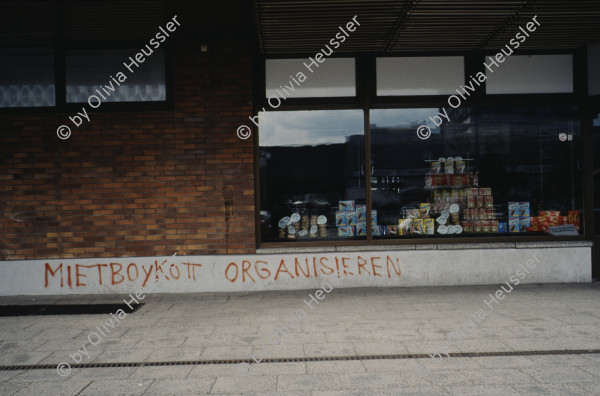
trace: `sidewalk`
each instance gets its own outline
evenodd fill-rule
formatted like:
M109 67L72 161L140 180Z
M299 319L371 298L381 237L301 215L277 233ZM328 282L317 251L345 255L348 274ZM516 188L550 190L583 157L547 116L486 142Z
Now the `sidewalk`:
M147 295L142 301L146 305L107 328L102 326L112 315L0 317L0 366L50 365L45 368L24 367L18 370L0 370L0 395L235 395L239 394L282 395L371 395L375 394L470 395L600 395L600 283L560 285L518 285L496 303L492 298L501 286L364 289L335 289L316 295L315 290L234 294ZM125 296L57 296L29 298L1 297L0 304L122 303ZM74 367L68 376L59 375L55 366L63 361L73 366L78 358L81 363L116 363L118 367ZM506 352L501 356L457 357L476 352ZM251 355L262 363L249 365L238 361L251 359ZM284 362L281 358L307 358L300 361ZM108 333L98 341L90 333ZM434 354L435 359L424 356L417 358L412 354ZM522 350L548 354L519 354ZM154 366L140 366L140 362L153 362ZM319 360L336 356L338 360Z

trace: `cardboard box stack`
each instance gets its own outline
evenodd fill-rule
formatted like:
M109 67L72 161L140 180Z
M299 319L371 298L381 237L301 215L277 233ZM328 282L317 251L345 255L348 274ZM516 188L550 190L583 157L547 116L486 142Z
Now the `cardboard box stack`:
M530 227L527 228L527 231L547 231L549 226L563 225L567 224L571 224L575 225L576 229L580 231L580 211L569 211L567 216L562 216L560 211L540 211L539 216L535 217L531 217L531 222Z
M433 235L435 230L435 220L431 216L431 203L421 203L418 209L405 209L403 212L403 218L398 220L398 227L394 227L397 231L397 235L407 235L411 234L422 235Z
M350 237L356 235L356 228L358 221L357 213L355 206L355 201L351 200L345 201L339 201L339 209L336 213L336 225L338 229L338 236Z
M512 233L526 232L531 226L530 203L528 202L508 202L508 231Z
M387 235L387 227L378 225L378 221L377 210L372 210L372 235L374 236L378 236ZM366 233L366 219L364 225L365 231L365 235Z
M355 205L355 201L351 200L347 201L339 201L339 209L336 213L336 225L338 228L338 236L365 236L367 231L366 205ZM372 213L373 235L382 235L381 230L377 224L377 211L373 209Z

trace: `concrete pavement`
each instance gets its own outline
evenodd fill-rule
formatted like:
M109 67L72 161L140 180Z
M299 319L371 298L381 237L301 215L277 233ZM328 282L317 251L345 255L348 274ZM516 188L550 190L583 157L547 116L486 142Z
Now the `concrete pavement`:
M0 388L1 395L236 395L240 394L283 395L370 395L374 394L471 395L600 395L600 283L557 285L519 285L494 303L499 286L362 289L334 289L317 294L316 290L235 294L146 295L142 309L110 322L111 315L0 317ZM1 297L0 304L121 303L126 296L56 296L52 297ZM118 367L73 367L66 376L59 375L55 366L62 362L74 366L78 364L115 363ZM477 352L504 352L503 356L472 356ZM434 359L424 356L416 359L412 354L432 354ZM283 361L283 358L305 358L300 361ZM549 354L520 354L523 350ZM252 358L263 361L248 365ZM333 356L339 360L321 360Z

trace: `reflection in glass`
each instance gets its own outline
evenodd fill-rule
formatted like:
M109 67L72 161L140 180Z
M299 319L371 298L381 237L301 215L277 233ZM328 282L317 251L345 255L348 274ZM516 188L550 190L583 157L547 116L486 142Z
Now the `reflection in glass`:
M271 112L261 117L259 135L260 197L261 215L261 238L262 242L277 241L311 241L327 239L363 239L366 234L366 223L361 233L357 210L361 210L365 202L365 186L363 114L361 110L327 110L323 111L297 111Z
M372 194L373 209L377 211L382 234L376 238L418 238L460 234L472 236L499 235L545 235L545 231L552 226L576 221L581 233L582 186L580 165L577 159L580 141L579 112L577 108L461 108L448 111L450 122L445 122L426 140L418 139L415 132L418 124L424 124L423 120L438 113L442 109L371 110Z
M165 74L165 63L164 50L158 49L145 58L143 64L138 62L139 67L132 65L133 74L124 66L123 62L131 65L130 55L135 54L135 50L98 50L70 51L66 57L66 98L68 103L82 103L87 102L90 95L96 95L104 102L161 101L166 101ZM118 72L125 76L126 80L119 79ZM93 104L97 102L93 99Z

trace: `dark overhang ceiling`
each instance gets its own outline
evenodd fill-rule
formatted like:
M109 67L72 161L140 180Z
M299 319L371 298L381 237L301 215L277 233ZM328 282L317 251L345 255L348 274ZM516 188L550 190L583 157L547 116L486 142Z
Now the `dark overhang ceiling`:
M344 26L355 14L361 25L336 52L393 52L497 50L508 42L524 24L537 14L540 26L521 47L528 50L577 48L600 40L600 0L538 0L534 1L498 0L380 0L373 1L354 0L253 0L253 10L256 26L259 51L265 54L292 53L312 53L321 49L338 31L338 26Z
M201 41L212 38L225 37L250 43L254 38L259 52L269 55L297 53L311 54L320 50L355 14L361 25L335 52L396 52L497 50L508 42L522 25L537 15L541 25L521 47L532 50L577 48L587 44L600 41L600 0L280 0L220 0L216 1L154 0L0 0L0 47L60 45L78 47L107 46L143 42L177 12L180 17L182 31L177 40Z

